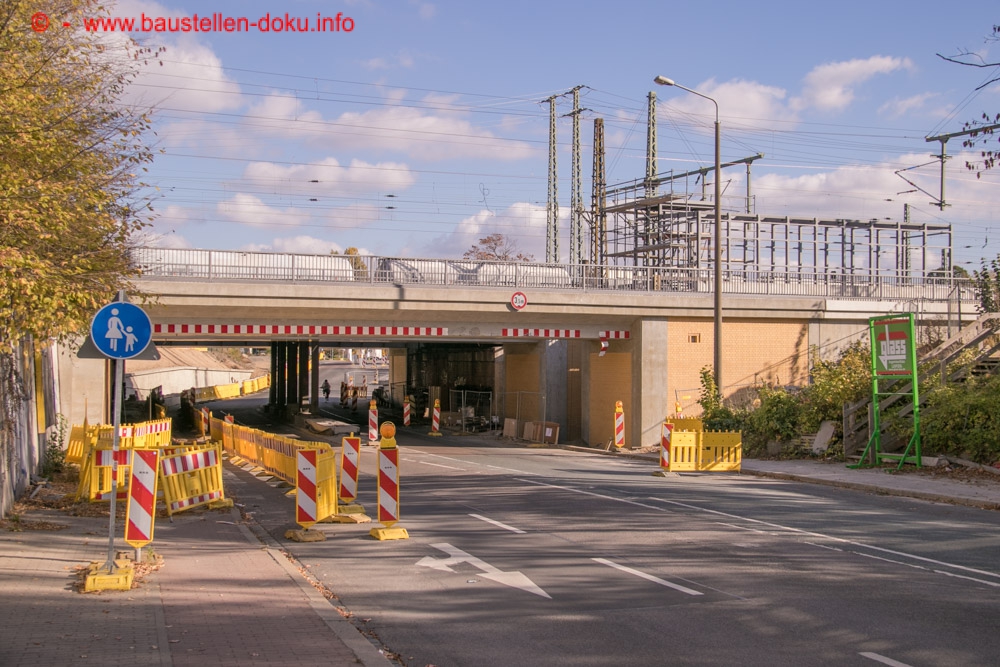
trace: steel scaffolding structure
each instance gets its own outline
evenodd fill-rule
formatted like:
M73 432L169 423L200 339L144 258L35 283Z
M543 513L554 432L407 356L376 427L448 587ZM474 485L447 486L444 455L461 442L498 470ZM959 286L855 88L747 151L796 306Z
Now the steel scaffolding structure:
M951 276L952 230L948 224L919 224L901 221L800 218L737 214L722 214L722 267L725 271L750 269L777 274L833 274L912 278ZM600 256L605 263L622 266L705 269L713 268L714 202L697 200L686 194L671 193L645 197L649 178L609 188L602 212L607 218L606 244Z

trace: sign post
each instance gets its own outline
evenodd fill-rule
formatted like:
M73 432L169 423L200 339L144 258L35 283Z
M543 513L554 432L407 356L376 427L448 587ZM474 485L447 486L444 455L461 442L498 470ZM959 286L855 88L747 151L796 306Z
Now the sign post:
M110 503L108 559L105 566L109 574L115 572L115 532L117 485L118 481L117 456L120 446L120 434L124 376L124 361L142 353L151 342L152 326L149 318L141 308L125 301L124 291L119 291L118 300L102 307L93 318L90 329L90 338L95 347L105 356L115 361L113 426L112 488Z
M868 443L862 455L862 466L866 458L879 465L888 460L898 460L900 469L904 463L913 463L919 468L922 464L919 406L919 390L916 349L915 316L912 312L899 315L888 315L869 318L872 383L872 427ZM912 416L913 432L903 454L882 452L881 431L881 405L883 398L904 397L912 402Z

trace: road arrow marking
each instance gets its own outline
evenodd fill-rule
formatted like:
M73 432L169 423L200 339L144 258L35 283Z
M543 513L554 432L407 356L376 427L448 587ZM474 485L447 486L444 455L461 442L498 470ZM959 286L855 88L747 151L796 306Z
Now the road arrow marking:
M440 559L429 556L422 558L416 565L454 573L452 566L461 563L467 563L479 569L483 572L482 576L498 583L523 590L545 598L551 599L550 595L532 582L529 578L518 571L505 572L447 543L440 543L430 545L434 548L449 554L448 558Z

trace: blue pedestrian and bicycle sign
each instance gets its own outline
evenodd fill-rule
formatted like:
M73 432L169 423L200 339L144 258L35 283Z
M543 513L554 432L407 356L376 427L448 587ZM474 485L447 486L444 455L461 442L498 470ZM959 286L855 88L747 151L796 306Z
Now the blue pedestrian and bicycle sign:
M123 360L135 357L142 353L151 342L152 326L148 315L138 306L123 301L109 303L100 309L91 322L90 335L92 342L101 353L110 358Z

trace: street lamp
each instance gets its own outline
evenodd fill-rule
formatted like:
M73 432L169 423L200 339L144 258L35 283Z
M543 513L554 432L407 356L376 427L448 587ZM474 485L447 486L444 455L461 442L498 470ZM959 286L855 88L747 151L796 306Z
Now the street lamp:
M715 176L714 193L715 201L714 260L714 376L716 387L720 401L722 397L722 378L721 374L722 360L722 305L721 296L722 292L721 249L721 170L720 157L721 129L719 117L719 106L715 99L697 91L678 84L673 80L661 75L654 78L656 84L676 87L695 95L711 101L715 106Z

